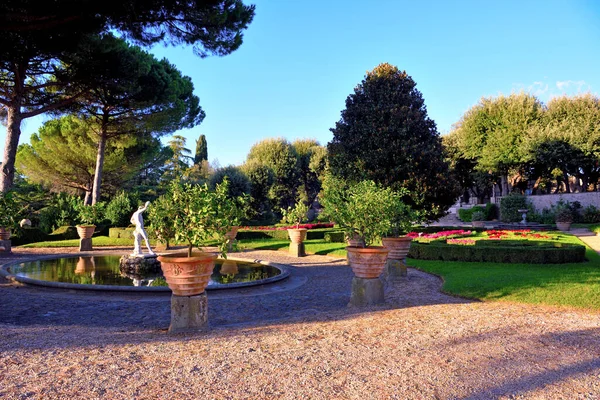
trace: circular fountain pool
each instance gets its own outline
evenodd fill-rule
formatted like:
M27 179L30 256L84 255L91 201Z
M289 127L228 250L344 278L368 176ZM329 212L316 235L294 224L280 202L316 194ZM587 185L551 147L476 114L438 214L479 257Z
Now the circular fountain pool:
M66 288L83 289L116 290L123 291L133 290L138 291L169 291L166 283L160 272L141 275L122 272L119 265L120 255L104 255L100 256L86 256L42 259L12 264L4 267L5 274L9 275L14 279L24 283ZM286 278L289 274L284 266L259 263L236 259L217 259L207 290L233 288L265 284Z

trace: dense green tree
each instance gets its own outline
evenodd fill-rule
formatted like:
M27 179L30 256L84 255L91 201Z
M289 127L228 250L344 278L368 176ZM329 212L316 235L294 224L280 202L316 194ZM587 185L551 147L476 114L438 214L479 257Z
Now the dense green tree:
M198 165L202 164L203 161L207 161L208 159L208 151L206 137L203 133L196 141L196 149L194 159L194 165Z
M210 54L225 55L237 49L242 44L242 32L252 20L255 6L246 6L239 0L212 0L185 2L166 0L148 1L126 0L118 2L100 2L87 0L51 2L39 0L5 0L0 3L0 92L0 104L8 122L4 156L0 179L0 191L8 191L12 185L14 177L14 163L23 120L65 106L86 92L86 73L79 77L69 61L72 54L79 51L78 47L85 38L105 32L114 31L139 44L148 45L160 42L175 45L193 45L194 52L202 58Z
M266 166L272 171L274 180L269 190L269 197L273 203L275 209L286 209L291 206L295 205L298 193L299 179L298 157L295 149L285 138L271 138L260 141L252 146L247 157L246 163L255 163Z
M456 142L463 156L475 162L477 170L501 176L505 183L509 181L513 185L523 178L523 169L528 159L528 151L525 144L530 131L541 125L545 110L544 105L532 95L523 93L493 98L483 98L474 106L465 113L454 127L453 132L457 137ZM509 190L507 185L503 184L503 195Z
M275 181L274 173L271 168L257 161L251 161L245 163L241 168L249 180L251 185L250 200L250 211L253 212L252 218L262 221L269 221L274 218L273 211L273 205L269 196L271 188Z
M174 135L172 139L167 143L170 149L172 154L171 158L166 161L165 166L165 170L162 179L167 182L178 179L182 179L189 168L189 163L193 158L191 155L191 150L185 147L186 145L186 138L180 135Z
M176 68L165 59L158 61L150 54L111 35L107 34L99 38L91 38L86 45L82 45L77 55L72 57L72 62L85 67L89 76L90 90L75 104L75 108L79 113L95 122L98 147L92 198L92 205L99 201L102 181L102 172L106 144L117 137L150 134L161 136L183 128L189 128L201 123L205 115L199 104L199 98L193 94L193 85L190 78L182 75Z
M326 151L324 147L319 144L315 139L298 139L291 143L297 155L298 172L300 184L298 188L299 198L307 205L311 205L321 190L321 184L319 176L325 169L323 158Z
M425 218L436 218L442 215L455 201L458 196L457 186L449 173L440 138L434 121L429 118L421 93L416 88L416 84L408 74L385 62L369 72L346 100L346 107L341 114L341 118L332 129L333 139L328 145L329 161L332 173L340 177L357 181L368 179L394 189L407 188L411 194L411 205L420 210Z
M217 185L221 184L226 178L229 180L228 195L232 198L245 195L250 195L252 187L249 179L239 166L230 166L219 168L211 175L209 182L209 186L211 189L215 189Z

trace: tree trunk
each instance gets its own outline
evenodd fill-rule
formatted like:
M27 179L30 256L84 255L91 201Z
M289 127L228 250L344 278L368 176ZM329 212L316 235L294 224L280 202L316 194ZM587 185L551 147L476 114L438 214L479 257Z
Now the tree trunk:
M91 196L92 194L91 190L86 190L85 192L84 205L91 205Z
M105 113L99 137L98 146L96 165L94 179L92 197L92 205L96 205L100 198L100 194L102 174L103 165L105 153L106 144L107 140L107 131L108 115Z
M5 193L11 189L14 181L15 166L15 160L21 132L21 125L22 119L20 103L21 103L20 98L15 98L12 105L8 107L7 124L5 145L4 152L4 161L2 164L0 184L0 192Z

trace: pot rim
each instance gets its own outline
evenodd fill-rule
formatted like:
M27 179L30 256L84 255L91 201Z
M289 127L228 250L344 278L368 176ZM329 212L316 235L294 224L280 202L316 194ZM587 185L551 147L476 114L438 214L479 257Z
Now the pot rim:
M157 257L158 261L162 262L171 263L185 263L207 261L213 261L217 259L217 255L201 252L193 252L192 257L188 257L186 253L173 253L169 254L161 255Z

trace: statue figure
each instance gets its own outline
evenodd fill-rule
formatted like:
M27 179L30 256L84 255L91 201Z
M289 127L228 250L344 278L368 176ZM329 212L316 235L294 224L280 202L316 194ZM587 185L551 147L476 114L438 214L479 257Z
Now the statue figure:
M146 210L150 203L148 200L144 205L139 207L137 211L133 213L130 222L135 225L135 229L133 233L135 239L134 244L134 251L131 255L138 256L143 255L141 244L141 239L144 239L148 250L150 255L155 255L151 248L149 244L147 233L144 229L143 218L142 213Z

